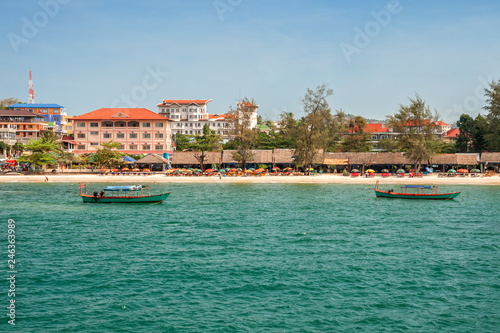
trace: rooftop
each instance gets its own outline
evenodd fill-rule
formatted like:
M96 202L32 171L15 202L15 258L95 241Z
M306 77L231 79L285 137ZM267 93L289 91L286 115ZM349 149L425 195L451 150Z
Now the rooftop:
M156 113L151 111L144 108L102 108L97 110L89 112L85 114L78 116L72 118L73 121L78 120L158 120L169 121L171 120Z
M179 105L177 106L186 105L205 105L209 102L213 100L211 99L207 99L209 100L163 100L162 103L161 103L156 106L164 106Z
M31 104L25 103L19 103L9 106L9 108L64 108L63 106L56 104L51 104L35 103Z

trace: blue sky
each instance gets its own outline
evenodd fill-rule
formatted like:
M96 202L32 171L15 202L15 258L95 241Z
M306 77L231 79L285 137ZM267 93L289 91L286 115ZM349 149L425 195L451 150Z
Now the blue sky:
M456 121L461 113L468 113L475 117L484 105L483 90L487 81L500 79L500 2L492 1L366 1L190 0L143 1L109 0L26 0L22 1L2 1L0 6L1 48L0 59L1 67L0 98L16 97L27 103L28 96L28 71L33 70L36 103L56 103L65 106L70 115L82 114L103 107L144 107L156 112L156 105L164 99L213 99L208 108L209 113L224 113L241 97L253 98L260 106L259 112L265 119L278 120L281 111L293 112L299 117L303 115L302 99L307 89L325 83L335 91L328 101L333 109L369 118L384 119L417 93L448 122Z

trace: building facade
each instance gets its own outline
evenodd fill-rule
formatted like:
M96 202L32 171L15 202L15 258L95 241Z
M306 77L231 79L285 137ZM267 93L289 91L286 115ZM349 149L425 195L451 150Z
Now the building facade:
M67 116L67 113L63 110L66 109L62 106L57 104L27 104L20 103L9 106L10 109L28 111L43 117L47 123L47 127L49 130L53 130L58 133L64 133L63 126L66 125L66 120L64 120L64 116Z
M226 114L211 114L207 112L207 104L213 100L163 100L162 103L157 104L159 114L172 120L172 134L197 135L202 135L204 124L207 124L211 130L213 130L224 139L228 137L230 130ZM249 104L245 107L250 107L253 111L250 121L250 127L254 129L257 125L257 113L258 105L251 105Z
M44 120L44 118L31 112L23 110L14 110L0 110L0 130L2 139L0 141L3 141L10 145L14 144L18 142L22 144L27 144L30 140L39 138L41 130L46 130L48 125Z
M74 153L78 154L95 152L97 148L101 147L102 143L106 143L111 141L120 143L119 151L124 153L135 154L153 153L160 154L172 152L171 129L171 121L167 118L149 110L142 108L103 108L72 118L74 129L74 140L75 148Z

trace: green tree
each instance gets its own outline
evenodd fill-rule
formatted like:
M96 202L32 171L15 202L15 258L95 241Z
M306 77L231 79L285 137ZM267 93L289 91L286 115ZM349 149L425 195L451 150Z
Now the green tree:
M392 116L387 116L388 125L393 128L396 133L399 133L399 139L406 156L415 166L416 172L419 172L422 162L427 162L430 158L436 154L437 145L434 143L438 139L436 134L438 116L436 111L434 114L417 93L415 99L409 98L411 103L407 106L400 105L399 112Z
M401 143L399 140L391 138L386 138L381 140L380 140L377 145L377 149L378 148L385 152L397 152L401 150Z
M483 107L489 113L485 116L488 123L488 127L487 132L484 136L487 144L487 150L495 152L500 152L500 80L496 81L498 82L492 81L489 85L489 89L485 89L485 93L487 105Z
M11 146L6 143L2 141L0 141L0 154L5 155L3 156L7 156L7 152L10 150Z
M462 114L457 122L458 130L459 128L460 133L455 143L456 151L462 153L466 153L470 151L475 123L473 118L467 114Z
M175 147L177 151L181 151L188 150L191 142L190 143L190 138L186 135L180 133L176 133L178 134L175 134Z
M343 143L343 150L350 152L367 152L371 150L368 142L371 138L371 134L364 131L366 128L366 120L360 116L356 116L355 118L350 120L348 127L348 132L345 136Z
M236 149L232 154L233 159L239 162L242 168L246 169L247 162L253 159L254 155L250 150L255 147L256 142L257 132L256 128L251 128L252 121L256 114L256 109L257 105L253 99L244 98L237 104L236 108L231 107L226 117L229 128L229 136L232 143Z
M488 143L486 138L489 128L488 121L484 117L479 114L474 120L474 124L471 135L471 139L473 152L480 153L488 149Z
M203 135L199 136L194 136L189 148L193 153L194 156L198 161L200 165L200 169L205 170L205 166L208 155L207 153L211 151L220 151L221 147L221 137L213 130L211 130L208 124L205 124L203 128Z
M18 99L13 97L1 100L0 101L0 110L1 110L5 109L14 104L20 103L22 102Z
M331 123L332 117L330 108L326 99L333 94L333 90L327 88L325 83L317 87L315 91L308 89L303 100L305 116L299 121L294 132L296 137L295 156L296 165L303 166L307 169L311 167L320 149L324 149L328 144Z
M116 165L120 164L124 161L121 160L122 154L116 151L121 145L119 142L113 142L112 140L106 143L101 143L101 147L97 148L96 152L94 154L94 162L99 169L105 166L109 168Z
M36 140L32 140L24 146L25 150L29 151L31 154L24 154L18 159L23 162L27 162L33 165L41 167L47 164L53 163L54 158L47 153L52 152L61 153L61 143L53 140L48 136L46 137L41 137Z

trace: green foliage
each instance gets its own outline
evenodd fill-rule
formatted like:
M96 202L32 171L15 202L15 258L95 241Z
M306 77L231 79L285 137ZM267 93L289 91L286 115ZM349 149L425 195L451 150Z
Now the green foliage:
M484 135L488 151L500 152L500 80L496 81L491 81L489 89L485 89L485 93L487 105L483 108L489 112L486 116L487 123L486 132Z
M395 115L387 117L389 127L392 127L396 133L400 133L399 138L402 148L407 158L414 164L418 173L422 162L427 162L430 158L436 154L437 145L435 141L437 141L436 130L437 127L436 122L438 118L437 112L432 112L417 93L415 99L410 98L410 105L406 106L400 105L399 111Z
M345 137L342 145L343 147L343 151L352 152L368 152L371 150L368 142L371 138L371 134L363 131L366 129L366 122L364 118L360 116L356 116L355 118L350 120L348 127L349 133Z
M11 146L6 143L2 141L0 141L0 154L4 154L5 152L11 148Z
M455 147L457 152L464 153L470 152L472 148L472 140L475 124L474 119L470 116L466 114L462 114L457 122L458 130L459 128L460 133L455 143Z
M324 84L317 87L315 91L308 89L303 100L305 116L295 125L295 129L292 133L295 135L296 139L295 153L297 165L309 168L311 167L320 149L324 149L329 144L329 136L332 119L331 111L326 98L333 94L333 89L328 89Z
M123 162L121 158L122 154L116 151L121 145L119 142L113 142L112 140L106 143L101 143L101 147L97 148L97 149L93 156L93 161L99 168L104 167L110 168L116 165L122 164Z
M206 124L205 124L203 128L203 135L199 136L195 136L191 137L191 141L187 149L192 151L194 156L200 164L200 167L203 171L204 169L205 162L208 156L206 152L214 151L218 151L222 148L220 136Z
M189 137L186 135L179 133L178 132L175 136L175 145L176 151L182 151L189 150L190 145L191 141Z
M398 140L390 138L387 138L380 140L377 145L377 149L378 148L385 152L396 152L401 151L401 144L400 140Z
M6 109L10 106L14 104L20 103L22 102L18 99L13 97L1 100L0 101L0 110Z

